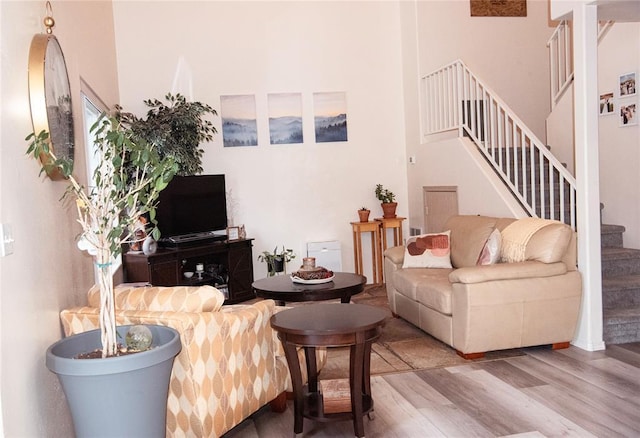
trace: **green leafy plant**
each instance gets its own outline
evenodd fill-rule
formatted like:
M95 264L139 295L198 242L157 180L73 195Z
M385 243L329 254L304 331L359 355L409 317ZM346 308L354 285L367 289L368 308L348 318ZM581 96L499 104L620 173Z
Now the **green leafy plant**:
M286 249L283 244L281 252L276 245L273 252L263 251L262 254L258 255L258 260L267 263L268 272L268 276L274 276L278 272L284 271L286 274L286 264L291 261L296 257L292 249Z
M178 175L194 175L202 172L202 158L204 150L200 147L201 143L211 141L217 132L211 121L204 118L208 114L214 116L218 114L211 106L198 102L188 102L185 97L180 94L173 95L169 92L165 97L166 103L154 98L143 101L149 108L145 118L141 118L129 112L124 112L121 107L116 107L117 111L116 115L124 125L128 126L133 132L137 136L156 146L160 159L171 155L178 166ZM136 167L128 166L129 173L135 173Z
M103 115L91 128L100 158L99 164L94 173L91 188L85 189L72 174L72 164L70 160L56 157L52 151L49 134L45 131L27 136L25 140L30 142L26 153L41 161L40 174L48 170L58 170L69 184L62 199L75 198L78 221L82 228L77 247L93 256L99 274L98 281L100 288L100 326L102 337L102 357L117 355L117 345L112 267L115 257L121 253L123 244L131 242L134 238L134 227L139 217L148 214L153 225L152 236L159 239L159 231L156 227L155 212L159 193L166 187L177 171L177 165L171 156L161 158L155 146L139 137L120 120ZM125 158L139 170L131 177L125 169Z
M395 198L395 194L389 190L388 189L384 189L382 185L381 184L377 184L375 190L375 194L378 200L382 203L390 203L394 202Z
M360 211L369 211L369 210L368 208L363 206L363 207L360 208Z

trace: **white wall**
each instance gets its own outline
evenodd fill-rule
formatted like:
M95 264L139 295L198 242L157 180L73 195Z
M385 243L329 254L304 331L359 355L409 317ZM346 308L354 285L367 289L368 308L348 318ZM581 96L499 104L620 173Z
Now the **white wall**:
M640 92L632 99L619 100L618 84L620 75L631 72L636 72L636 82L640 77L640 23L615 23L608 33L601 41L598 48L598 79L599 93L614 92L615 100L614 115L599 117L600 194L601 202L605 205L601 215L604 223L622 225L627 228L623 236L625 247L640 248L640 171L640 125L621 127L619 114L621 102L634 102L638 108ZM636 123L640 114L636 111Z
M255 260L260 252L281 244L293 248L298 256L291 267L299 266L307 241L340 240L342 247L343 271L353 271L353 248L350 221L358 221L357 210L363 205L371 208L373 217L380 217L382 212L373 192L378 182L398 194L399 215L406 215L407 207L398 4L394 2L271 2L119 2L114 4L122 103L126 109L143 114L143 99L164 96L171 88L179 58L184 59L192 71L193 98L220 109L219 95L256 94L259 141L258 147L223 148L221 134L205 147L204 173L224 173L237 207L233 216L236 224L245 224L248 236L254 238L254 271L257 279L266 275L266 265ZM270 145L268 133L267 93L300 92L303 98L304 144ZM348 142L316 144L314 139L312 92L343 91L347 93L348 115ZM219 118L214 122L221 133Z
M481 172L458 173L454 156L445 152L441 147L449 143L420 143L418 89L419 77L460 58L484 83L504 100L541 140L545 140L545 119L549 111L549 79L546 43L553 30L547 19L547 2L527 1L527 17L470 17L469 1L424 0L417 2L402 2L402 26L405 110L406 118L407 156L415 156L418 164L408 165L409 214L411 226L422 226L423 216L422 186L458 185L461 211L478 211L477 204L484 203L484 214L500 215L503 208L500 203L491 203L478 195L486 185ZM439 141L442 136L434 137L428 141Z
M62 336L58 313L61 309L85 302L85 293L93 281L91 258L82 255L74 245L74 237L81 229L75 222L74 209L64 208L59 201L65 187L64 182L54 182L38 176L39 168L36 162L25 155L27 144L24 139L32 130L29 111L27 73L29 49L33 35L45 31L41 21L45 15L44 2L22 1L1 1L0 5L1 83L1 129L0 221L11 225L15 241L13 254L0 259L0 388L4 434L12 437L73 436L66 403L56 377L45 368L45 349ZM54 30L65 55L71 85L78 161L83 162L82 120L80 113L80 77L89 82L109 105L117 102L117 84L111 6L110 2L55 2L51 3L56 26ZM79 164L80 175L85 166Z

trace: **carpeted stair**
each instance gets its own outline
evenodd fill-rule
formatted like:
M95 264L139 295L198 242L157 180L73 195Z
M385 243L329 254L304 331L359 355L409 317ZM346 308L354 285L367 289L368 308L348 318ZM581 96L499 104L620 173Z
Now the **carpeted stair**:
M602 224L601 229L602 261L603 334L605 344L617 344L640 341L640 250L624 248L622 235L625 230L624 226Z

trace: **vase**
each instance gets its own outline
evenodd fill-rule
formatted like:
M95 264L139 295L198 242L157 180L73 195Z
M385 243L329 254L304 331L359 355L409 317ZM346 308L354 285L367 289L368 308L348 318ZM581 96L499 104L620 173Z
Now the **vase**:
M383 218L393 218L397 217L396 214L397 203L396 202L393 202L389 203L383 203L381 204L383 211Z
M46 366L57 375L67 399L77 437L164 437L166 433L166 411L170 377L174 359L181 349L179 333L168 326L147 325L153 336L152 348L146 351L122 356L93 359L74 359L77 355L101 348L100 330L93 330L64 338L50 346L46 353ZM125 339L129 326L118 326L119 339Z
M284 265L285 263L284 259L276 259L278 258L274 259L273 264L274 271L275 273L279 273L284 271Z

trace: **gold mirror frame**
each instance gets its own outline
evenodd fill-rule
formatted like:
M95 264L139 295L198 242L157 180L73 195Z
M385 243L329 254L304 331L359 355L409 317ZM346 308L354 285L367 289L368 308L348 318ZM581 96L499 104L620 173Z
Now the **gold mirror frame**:
M34 133L38 134L45 129L50 134L50 146L55 157L68 159L73 161L74 155L74 139L72 105L70 87L64 56L57 38L51 34L36 34L32 39L29 56L29 92L31 115ZM47 174L53 179L60 179L61 176L58 171L52 171Z

